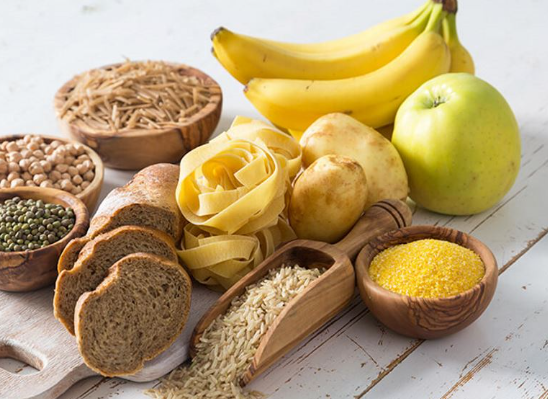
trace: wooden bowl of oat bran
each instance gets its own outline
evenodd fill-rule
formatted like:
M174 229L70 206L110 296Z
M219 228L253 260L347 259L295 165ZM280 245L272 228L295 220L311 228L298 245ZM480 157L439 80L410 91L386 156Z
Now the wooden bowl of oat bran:
M106 166L117 169L135 170L160 162L176 163L189 151L207 141L217 126L222 108L222 93L220 87L210 76L199 70L185 65L153 61L129 62L114 64L91 70L75 77L63 85L55 95L54 106L61 129L65 133L95 150L101 157Z

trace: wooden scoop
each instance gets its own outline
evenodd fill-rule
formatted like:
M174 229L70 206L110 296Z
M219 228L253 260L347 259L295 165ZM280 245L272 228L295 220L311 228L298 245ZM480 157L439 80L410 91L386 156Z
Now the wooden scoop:
M319 278L311 283L307 288L288 303L264 336L247 371L243 375L240 382L242 386L246 385L299 343L304 338L316 330L329 320L348 304L353 297L355 285L355 275L352 262L362 247L374 238L384 233L409 225L412 218L411 210L404 202L397 200L383 200L373 205L358 221L346 237L334 245L310 240L295 240L283 246L252 271L240 280L216 301L197 324L192 335L190 345L190 354L193 358L196 353L196 346L206 328L220 315L225 313L234 298L243 294L246 286L254 283L267 275L269 270L286 265L297 265L308 268L323 268L327 269Z

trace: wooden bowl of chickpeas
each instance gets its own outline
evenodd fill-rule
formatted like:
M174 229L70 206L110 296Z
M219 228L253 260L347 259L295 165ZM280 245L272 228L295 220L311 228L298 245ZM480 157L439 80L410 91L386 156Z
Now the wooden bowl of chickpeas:
M91 213L95 210L103 183L104 169L103 163L97 153L87 146L78 142L53 136L29 134L0 136L0 188L34 187L51 188L59 189L74 195L83 202Z

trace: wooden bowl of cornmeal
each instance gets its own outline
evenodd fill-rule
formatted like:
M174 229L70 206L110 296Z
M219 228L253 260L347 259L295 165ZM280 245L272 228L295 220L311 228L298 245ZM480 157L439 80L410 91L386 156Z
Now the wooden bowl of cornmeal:
M482 314L489 304L495 292L498 276L498 267L494 256L487 246L477 239L467 234L451 228L431 226L411 226L392 231L375 239L362 249L356 261L357 283L362 299L376 318L392 330L409 337L425 339L440 338L454 333L468 326ZM462 260L462 253L474 261L475 270L469 268ZM387 271L380 279L378 266L382 259ZM431 254L420 246L428 244L433 248ZM464 251L460 248L446 244L447 241L474 252ZM483 265L482 275L478 273L478 263ZM451 292L467 286L471 287L457 293ZM377 255L388 249L392 249L377 259ZM399 258L395 254L395 246L399 246ZM438 276L440 281L435 281L429 274ZM372 262L376 262L374 270L370 270ZM443 276L444 270L448 266L450 270ZM401 245L412 243L412 246L405 247ZM414 263L418 270L411 269ZM401 292L414 293L408 295ZM448 265L443 262L453 262Z

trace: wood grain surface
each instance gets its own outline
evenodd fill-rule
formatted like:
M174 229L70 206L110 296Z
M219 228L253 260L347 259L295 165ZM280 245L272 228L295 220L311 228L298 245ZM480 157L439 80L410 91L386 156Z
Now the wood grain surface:
M87 231L89 224L89 214L87 208L82 201L72 194L57 189L36 187L19 187L0 190L0 203L16 196L26 199L42 200L46 203L58 204L66 208L74 209L75 219L74 226L66 236L50 245L32 251L10 252L0 252L0 290L13 291L28 291L44 287L52 283L57 276L57 261L65 246L73 239L83 236ZM4 324L7 319L2 318Z
M429 341L411 339L392 332L376 321L357 294L351 304L247 386L264 393L271 399L366 398L481 398L548 398L546 329L548 252L548 215L546 208L548 173L548 94L543 88L548 86L548 54L541 45L547 34L545 17L548 13L548 2L533 0L500 3L459 0L458 26L460 38L475 59L477 75L498 89L508 101L517 117L522 135L522 157L520 174L513 189L492 209L474 216L454 217L440 215L412 207L414 223L452 227L473 235L490 247L498 261L500 274L496 294L482 317L465 329L448 337ZM286 41L317 42L342 37L415 9L421 3L416 0L386 0L381 3L353 0L320 2L280 0L268 3L258 2L204 0L200 2L126 0L108 1L59 0L54 2L1 2L0 45L4 62L0 63L4 84L0 85L0 132L7 133L32 131L59 134L51 106L51 95L72 75L95 66L120 61L126 56L136 59L163 59L190 63L209 73L223 87L224 111L216 132L226 130L235 115L260 117L241 92L242 88L209 53L211 32L221 24L242 33ZM63 395L60 399L147 399L144 390L157 385L158 381L135 383L115 378L91 377L77 384ZM134 174L107 169L101 198L113 188L125 184ZM0 366L25 375L31 368L0 358ZM274 19L284 23L264 23Z
M117 132L105 131L99 131L93 128L82 128L59 117L59 111L63 107L67 93L72 90L78 77L71 79L58 90L55 96L54 105L61 131L74 139L83 143L94 149L108 167L126 170L137 170L156 163L178 163L185 153L206 142L210 137L217 126L220 118L222 107L222 94L220 86L209 76L200 70L181 64L174 64L181 76L195 76L210 90L211 95L208 103L184 123L179 126L161 129L137 129ZM108 68L119 64L103 66L102 68Z
M288 303L264 336L248 369L241 378L241 384L245 385L249 383L310 334L330 320L348 304L354 294L355 282L355 273L350 259L368 242L379 235L407 225L411 223L411 211L404 202L397 200L383 200L373 205L356 223L346 237L334 245L308 240L295 240L283 246L223 294L198 323L191 338L191 356L195 356L195 347L206 328L220 315L225 313L234 298L243 294L247 286L256 282L267 275L269 271L285 265L327 269L322 275Z
M356 261L357 284L362 298L373 315L385 325L394 331L409 337L425 339L438 338L452 334L465 328L477 319L484 311L491 301L496 289L498 273L497 263L490 249L477 239L457 230L445 227L424 225L418 225L399 229L385 234L371 241L360 253ZM485 273L480 282L470 289L455 296L444 298L423 298L411 297L392 292L380 286L372 280L369 274L369 266L376 255L393 246L407 243L424 239L436 239L451 242L472 250L479 255L485 265Z

